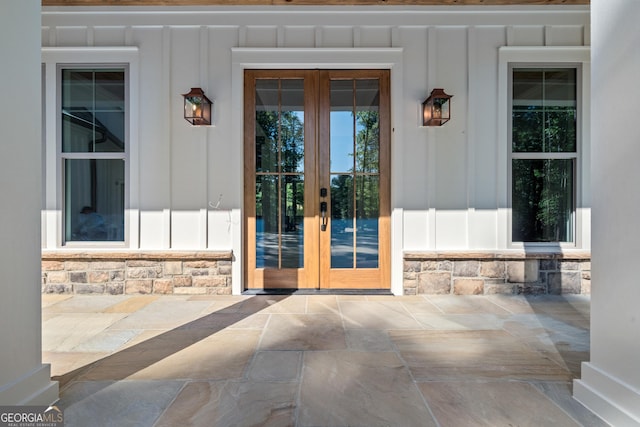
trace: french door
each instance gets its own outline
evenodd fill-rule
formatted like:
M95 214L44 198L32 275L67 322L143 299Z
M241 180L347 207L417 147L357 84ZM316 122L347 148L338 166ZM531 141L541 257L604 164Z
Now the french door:
M246 288L390 289L390 138L389 70L246 70L244 90L244 249Z

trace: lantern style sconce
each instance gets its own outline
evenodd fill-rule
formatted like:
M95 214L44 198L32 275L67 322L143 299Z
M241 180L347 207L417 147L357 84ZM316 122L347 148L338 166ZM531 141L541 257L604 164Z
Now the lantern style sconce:
M431 95L422 103L423 117L423 126L440 126L450 120L450 100L453 95L447 95L442 88L437 88L432 90Z
M190 92L186 94L183 94L184 100L184 118L190 123L195 126L211 125L211 110L212 102L205 95L201 88L191 88Z

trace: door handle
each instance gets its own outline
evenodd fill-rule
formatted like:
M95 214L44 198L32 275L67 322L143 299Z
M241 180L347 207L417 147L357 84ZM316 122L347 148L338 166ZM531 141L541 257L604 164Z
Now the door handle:
M322 201L320 202L321 224L321 231L326 231L328 218L327 217L327 212L328 206L326 201ZM320 189L320 198L325 200L326 196L327 198L328 192L327 188L323 187L321 188Z
M321 226L321 231L326 231L327 225L327 202L322 202L320 203L321 221L322 221Z

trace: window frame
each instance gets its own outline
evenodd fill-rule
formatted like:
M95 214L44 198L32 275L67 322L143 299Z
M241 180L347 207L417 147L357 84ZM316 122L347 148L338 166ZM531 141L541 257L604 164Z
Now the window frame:
M581 95L582 65L574 63L557 63L551 64L539 63L533 64L509 63L509 70L508 89L509 99L508 142L509 156L508 160L509 204L511 211L509 218L509 235L512 245L533 246L541 246L558 245L566 247L575 247L578 233L577 224L577 197L580 191L580 164L579 160L582 132ZM520 69L573 69L576 73L576 144L575 151L552 152L521 152L513 150L513 79L514 71ZM572 224L571 240L563 241L536 242L513 240L513 160L573 160L573 191L572 198L573 210L571 214Z
M45 92L43 96L45 104L45 117L43 117L45 141L44 159L46 184L43 189L45 202L43 213L43 249L66 248L71 249L84 248L135 248L139 246L138 231L139 227L138 208L131 208L138 205L139 195L139 183L137 174L132 172L132 166L138 164L138 136L138 47L111 48L107 47L88 47L86 48L42 48L42 56L44 67ZM123 69L125 76L125 150L121 152L62 152L62 69ZM65 163L66 159L120 159L124 160L124 239L117 241L65 241Z
M501 47L499 51L499 94L498 117L500 147L499 152L499 184L503 191L500 196L499 222L504 225L499 231L499 241L505 248L529 251L555 252L574 249L582 249L590 247L589 172L590 155L589 157L590 135L588 126L590 114L589 96L590 74L589 70L590 52L589 47ZM576 68L576 152L552 152L548 153L526 152L513 152L512 139L513 70L520 68ZM513 221L512 202L513 180L512 171L513 159L574 159L573 220L573 240L566 242L535 242L513 241Z
M125 63L98 63L86 64L80 63L68 64L58 63L57 68L57 82L58 86L57 97L58 139L57 149L58 149L61 184L60 189L62 200L61 206L62 212L62 245L67 247L104 246L113 246L120 247L126 244L128 221L125 214L129 193L128 176L129 178L129 140L130 112L131 108L129 90L130 83L129 72L129 65ZM63 127L62 100L63 74L64 70L89 70L93 72L97 70L122 70L124 74L125 116L124 136L125 144L124 151L118 152L93 152L63 151ZM112 241L104 240L91 240L87 241L71 240L66 240L67 231L66 192L67 188L66 175L66 160L124 160L124 205L122 214L124 221L123 240Z

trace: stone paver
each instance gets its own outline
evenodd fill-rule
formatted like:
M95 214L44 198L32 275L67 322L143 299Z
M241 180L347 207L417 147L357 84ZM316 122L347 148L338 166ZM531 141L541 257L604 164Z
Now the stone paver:
M474 426L485 426L489 427L502 426L579 426L579 423L554 404L531 384L519 382L476 382L462 381L460 382L431 382L419 384L421 390L429 402L435 416L442 427Z
M602 426L606 425L570 397L572 380L580 376L580 363L589 359L589 296L412 296L404 297L340 295L248 296L183 295L60 296L43 294L43 362L52 364L54 379L60 381L61 399L58 404L65 412L65 425L208 426L429 426L506 425Z

